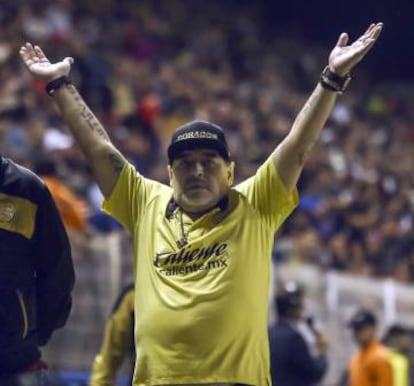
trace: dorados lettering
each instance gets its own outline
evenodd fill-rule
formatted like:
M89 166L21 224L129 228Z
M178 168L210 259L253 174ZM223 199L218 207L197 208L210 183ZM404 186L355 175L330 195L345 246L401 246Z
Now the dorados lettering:
M191 139L211 139L218 140L218 135L216 134L204 131L190 131L192 132L185 133L178 136L176 141L179 141Z

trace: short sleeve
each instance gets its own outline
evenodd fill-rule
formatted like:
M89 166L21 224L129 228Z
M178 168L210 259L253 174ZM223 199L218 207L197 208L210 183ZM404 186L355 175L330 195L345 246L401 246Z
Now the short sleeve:
M123 168L115 186L110 196L103 201L102 207L104 211L116 219L127 229L132 233L134 226L139 222L142 217L142 212L151 198L155 196L162 189L166 187L162 184L144 177L129 163L126 163Z
M264 220L275 232L292 212L297 205L299 201L297 189L295 188L293 192L289 194L278 174L275 166L271 158L268 158L263 165L260 166L255 175L235 187L235 189L245 196L251 205L260 213Z

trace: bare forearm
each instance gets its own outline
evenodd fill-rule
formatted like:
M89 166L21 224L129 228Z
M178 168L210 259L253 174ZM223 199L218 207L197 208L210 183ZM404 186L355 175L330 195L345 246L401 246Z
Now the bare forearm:
M291 130L287 138L297 147L299 147L305 150L310 150L317 140L331 112L335 102L337 94L336 93L325 90L318 84L314 91L309 98L295 120Z
M273 152L272 156L279 174L288 191L292 191L296 184L308 154L316 142L333 108L336 98L336 93L325 90L318 84L300 112L295 120L291 130L288 135Z
M90 163L98 185L106 198L110 195L123 166L126 161L122 155L113 145L107 133L97 118L89 108L76 89L73 85L67 85L60 88L54 92L52 98L58 107L65 121L69 126L75 138L77 143Z
M97 118L88 107L74 86L70 85L63 86L54 92L52 98L58 107L65 121L69 126L78 143L85 155L95 150L95 148L110 141L109 137Z

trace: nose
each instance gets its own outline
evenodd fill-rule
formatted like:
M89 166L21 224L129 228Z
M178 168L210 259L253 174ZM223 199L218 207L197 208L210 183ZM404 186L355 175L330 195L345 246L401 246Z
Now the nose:
M198 176L202 176L204 173L204 168L201 162L195 162L193 170L194 175Z

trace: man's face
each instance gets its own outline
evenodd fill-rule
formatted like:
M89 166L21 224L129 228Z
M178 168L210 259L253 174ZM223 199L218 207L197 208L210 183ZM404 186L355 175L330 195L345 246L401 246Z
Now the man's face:
M397 335L395 338L394 346L397 350L405 353L409 351L412 346L412 338L410 334L408 333L404 333Z
M365 347L369 344L375 339L376 327L372 325L367 325L365 326L361 326L354 330L354 337L357 344L361 347Z
M234 168L234 162L228 163L214 150L206 149L195 149L182 152L173 162L169 169L170 180L173 190L174 200L188 213L200 214L206 211L215 205L228 191L233 182Z

